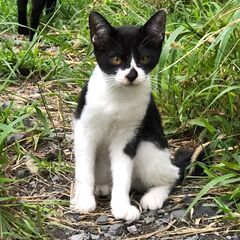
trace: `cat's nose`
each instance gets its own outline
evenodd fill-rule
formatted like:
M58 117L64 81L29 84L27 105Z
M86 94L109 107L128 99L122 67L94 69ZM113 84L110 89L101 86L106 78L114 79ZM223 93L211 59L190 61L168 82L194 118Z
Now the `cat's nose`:
M131 68L131 69L127 75L125 76L129 82L130 83L131 83L136 79L138 75L137 71L133 68Z

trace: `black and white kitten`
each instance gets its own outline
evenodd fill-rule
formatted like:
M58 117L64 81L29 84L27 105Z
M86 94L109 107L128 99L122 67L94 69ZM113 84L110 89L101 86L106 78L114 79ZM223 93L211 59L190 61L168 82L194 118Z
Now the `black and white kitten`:
M18 23L20 24L18 27L18 33L21 34L25 35L29 35L29 40L31 41L39 24L41 14L42 14L44 7L46 7L46 13L49 17L53 14L57 0L31 0L32 4L31 16L30 23L30 29L26 26L28 26L27 21L27 6L28 0L17 0L18 14Z
M113 216L117 219L134 220L139 218L141 212L130 203L129 195L130 187L145 192L140 202L143 209L156 209L161 208L175 182L179 179L179 168L172 164L168 147L168 143L164 135L160 116L152 95L150 78L149 74L158 63L164 39L166 19L166 10L161 10L156 13L142 26L128 26L114 27L102 16L96 12L91 12L89 18L90 32L96 58L97 65L89 81L82 91L75 114L74 129L75 167L75 188L71 203L73 209L82 213L86 213L95 210L96 203L94 194L101 194L105 195L111 193L111 207Z

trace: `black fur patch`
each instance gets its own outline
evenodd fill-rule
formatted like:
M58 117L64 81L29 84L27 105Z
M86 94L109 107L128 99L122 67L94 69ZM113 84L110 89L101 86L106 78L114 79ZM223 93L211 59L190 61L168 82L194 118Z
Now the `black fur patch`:
M86 96L88 89L88 82L82 89L80 96L79 96L77 108L74 115L75 119L80 119L82 111L86 103Z
M168 143L163 131L160 114L157 108L152 95L151 95L149 104L147 110L146 114L139 128L137 129L135 137L125 146L124 151L129 157L133 158L136 154L137 148L139 144L142 140L147 141L154 143L157 148L161 149L168 148Z
M191 149L181 148L176 151L173 161L173 164L179 168L180 172L179 171L180 177L178 180L178 183L181 183L188 174L190 169L187 168L191 166L191 164L193 155L196 150L195 151ZM203 168L196 163L201 162L203 162L204 158L205 160L207 156L206 152L210 152L208 148L203 148L198 154L196 157L195 161L195 165L193 166L193 170L191 173L191 175L195 176L199 176L203 174Z

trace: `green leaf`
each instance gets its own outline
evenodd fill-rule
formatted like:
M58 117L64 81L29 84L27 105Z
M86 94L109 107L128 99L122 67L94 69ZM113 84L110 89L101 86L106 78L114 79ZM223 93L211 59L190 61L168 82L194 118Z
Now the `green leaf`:
M6 178L0 178L0 183L8 183L16 181L14 179Z
M47 134L50 134L51 133L47 119L45 117L40 109L35 105L34 107L38 115L38 117L42 123Z
M187 215L187 214L200 199L212 188L218 184L221 183L221 185L223 185L225 181L235 176L234 174L230 173L223 176L218 177L214 179L204 186L202 190L200 191L192 202L186 210L183 217Z
M214 134L216 131L216 129L210 124L208 119L202 118L195 118L197 119L192 119L187 122L191 125L193 125L200 126L205 128L212 134Z
M228 26L224 31L220 33L216 39L216 43L217 42L221 41L220 42L215 60L214 69L217 69L223 56L225 55L225 51L229 41L230 37L233 32L233 31L237 26L238 25L236 22L236 24ZM232 17L230 21L230 22L234 22L233 21L240 18L240 11L236 11Z

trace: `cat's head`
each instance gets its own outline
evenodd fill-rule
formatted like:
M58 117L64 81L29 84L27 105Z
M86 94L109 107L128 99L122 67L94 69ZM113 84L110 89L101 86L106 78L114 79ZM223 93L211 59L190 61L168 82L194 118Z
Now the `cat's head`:
M92 11L89 17L90 36L94 47L94 51L98 65L104 73L108 75L108 79L119 85L130 86L135 86L147 81L149 72L157 65L162 48L162 44L164 40L166 19L166 10L161 10L156 13L142 26L128 26L114 27L99 13Z

